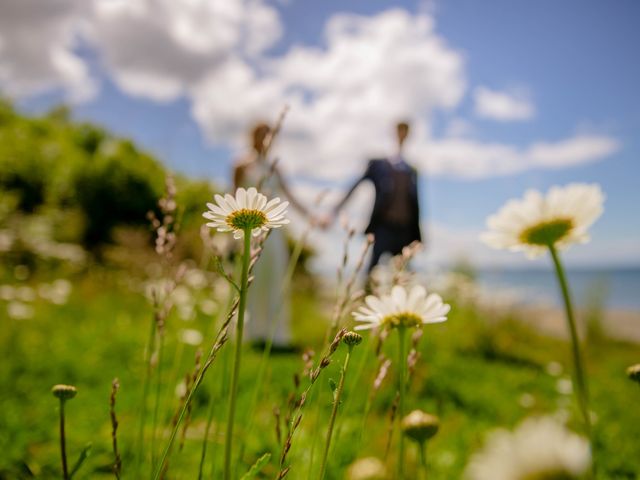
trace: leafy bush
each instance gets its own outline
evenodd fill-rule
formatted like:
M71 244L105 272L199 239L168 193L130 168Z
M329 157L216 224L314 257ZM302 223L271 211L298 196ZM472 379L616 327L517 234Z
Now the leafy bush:
M116 138L103 129L91 124L72 121L69 110L64 107L58 107L42 117L29 117L19 114L9 103L0 101L0 192L17 197L16 207L19 211L31 214L40 209L70 209L80 211L85 219L81 222L83 229L78 239L91 248L110 241L112 228L120 224L146 224L146 212L155 208L162 191L166 171L157 160L136 148L131 141ZM182 181L199 201L211 195L211 188L204 182L191 185L188 181ZM195 209L195 203L184 202Z

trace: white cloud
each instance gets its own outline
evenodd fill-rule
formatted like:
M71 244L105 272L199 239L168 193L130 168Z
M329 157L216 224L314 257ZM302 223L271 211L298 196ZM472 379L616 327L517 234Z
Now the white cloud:
M449 138L416 144L411 147L412 157L418 159L417 166L422 170L434 174L470 179L512 174L535 168L559 169L601 160L620 150L620 143L614 139L601 135L588 135L580 134L555 142L536 142L527 147L523 148L497 143L487 143L465 138Z
M92 41L99 50L106 67L124 91L133 95L146 97L156 100L171 100L187 93L190 88L205 77L225 68L229 59L239 56L255 57L272 45L281 36L281 25L276 11L259 0L94 0Z
M555 143L546 143L540 142L533 145L528 149L527 155L534 165L542 167L561 168L594 161L610 155L620 149L619 142L609 137L603 136L595 136L581 135Z
M2 1L0 16L0 87L4 93L14 97L24 97L56 89L64 90L70 100L83 100L93 96L96 88L94 81L90 77L89 70L85 62L74 52L80 32L85 28L86 10L84 0L52 0L45 2L37 0Z
M278 56L267 54L283 32L277 10L264 0L50 0L44 4L38 0L5 0L0 21L0 87L10 95L28 95L60 87L77 98L87 98L95 88L86 62L73 50L80 39L90 43L105 71L128 94L165 102L183 96L190 102L192 116L212 142L238 149L246 147L246 130L254 120L274 120L286 103L291 107L275 149L287 174L343 181L360 173L367 158L386 155L393 151L393 124L399 119L411 119L413 128L407 147L408 156L422 170L433 175L474 178L511 174L533 168L561 168L602 159L619 149L618 141L602 135L578 135L553 142L537 141L522 147L472 138L473 126L456 112L466 92L466 75L463 55L436 33L433 17L428 13L414 15L402 9L391 9L372 16L337 13L326 23L323 46L297 46ZM476 108L494 118L515 119L533 115L533 107L522 92L500 93L481 87L475 90ZM435 110L454 114L443 138L434 138L430 121Z
M392 129L395 121L407 117L413 119L415 134L421 138L428 137L430 115L435 108L452 109L458 105L466 88L462 56L448 46L434 31L433 19L425 16L413 16L403 10L390 10L371 17L337 13L328 23L325 29L326 47L296 46L282 56L263 63L264 74L260 77L245 64L231 63L226 66L230 71L218 71L192 90L195 117L214 142L229 139L230 129L245 128L250 118L274 118L285 103L292 107L278 142L278 152L286 169L290 172L336 179L355 174L360 169L365 158L374 155L386 155L392 147Z
M499 121L519 121L531 119L535 114L535 108L526 92L521 91L505 92L495 91L483 86L476 87L473 94L475 114L480 117L487 118Z

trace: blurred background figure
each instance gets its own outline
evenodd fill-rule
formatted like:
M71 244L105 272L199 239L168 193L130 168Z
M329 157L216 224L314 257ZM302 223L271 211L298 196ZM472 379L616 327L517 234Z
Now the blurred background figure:
M370 220L364 233L372 233L375 237L371 259L368 269L369 273L378 263L382 255L387 253L393 256L401 253L403 248L415 241L421 241L417 170L406 162L403 153L403 147L411 129L407 122L401 122L396 125L397 145L397 151L387 158L370 160L364 173L354 184L334 209L330 217L323 222L326 225L334 218L360 184L366 180L371 181L375 189L375 198Z
M290 297L283 287L288 268L289 255L285 229L272 229L269 235L269 241L264 242L260 260L253 271L254 280L250 289L247 308L248 320L246 328L246 338L257 346L264 345L272 338L274 349L287 349L291 347L290 308ZM309 211L298 202L289 189L278 167L266 157L272 139L273 131L268 124L260 122L253 127L250 133L251 151L236 161L233 172L234 188L245 187L255 187L269 198L277 196L284 197L308 219Z

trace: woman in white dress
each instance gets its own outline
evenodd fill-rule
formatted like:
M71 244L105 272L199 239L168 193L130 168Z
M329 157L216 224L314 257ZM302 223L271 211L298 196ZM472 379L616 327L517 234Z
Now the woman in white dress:
M286 234L283 229L273 229L263 246L263 250L253 272L254 279L249 290L247 309L246 337L248 341L258 345L267 343L273 334L273 347L283 349L291 347L290 308L290 299L288 293L284 291L284 284L289 258ZM234 187L255 187L269 198L277 196L286 198L292 206L308 217L308 212L291 193L278 168L267 160L265 153L265 142L271 130L268 124L259 123L251 131L251 152L238 160L234 168Z

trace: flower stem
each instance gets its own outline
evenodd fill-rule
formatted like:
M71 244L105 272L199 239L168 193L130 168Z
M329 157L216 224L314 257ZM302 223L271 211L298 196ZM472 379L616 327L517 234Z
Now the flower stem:
M148 394L152 371L151 359L152 351L154 346L156 323L155 317L151 316L150 328L149 335L146 347L144 360L146 368L145 369L145 375L143 381L143 387L141 404L140 409L140 416L138 436L138 449L134 477L138 477L141 464L144 463L144 430L146 425L147 405Z
M423 480L427 480L427 471L426 450L427 442L423 441L418 444L420 459L421 470L421 474L420 478Z
M406 355L405 351L406 327L401 326L397 328L399 343L399 356L398 360L399 372L398 381L399 401L397 418L399 423L403 419L405 410L404 406L404 402L406 383ZM404 476L404 436L400 430L399 432L399 443L397 463L397 480L403 480Z
M65 399L61 398L60 401L60 423L59 427L60 431L60 444L63 478L64 480L68 480L69 478L67 461L66 448L65 425L65 417L64 413Z
M231 480L231 460L233 440L233 433L237 393L242 351L242 345L244 322L248 285L248 275L250 259L251 239L251 229L244 229L244 252L243 257L240 296L237 321L236 340L233 370L231 384L225 441L224 472L223 476L224 480Z
M346 374L350 359L353 346L349 345L342 370L338 386L334 395L334 401L331 416L329 422L325 446L323 454L320 472L318 479L323 480L325 473L328 456L330 449L331 442L333 431L342 393L343 391Z
M574 367L574 378L577 389L577 398L583 419L586 433L593 449L593 443L589 410L589 402L588 387L581 354L579 341L574 314L565 272L557 251L554 245L550 243L549 248L554 264L563 297L567 321L570 333L572 346L572 352Z
M286 306L290 301L289 297L292 283L293 276L308 235L308 230L296 243L292 253L290 257L286 273L281 286L281 296L282 300L277 307L272 324L270 324L268 334L256 376L255 386L249 410L250 412L254 412L264 386L264 383L275 336L283 309L288 307ZM250 438L253 432L255 416L250 416L245 430L247 434L242 440L239 450L241 460L246 444L246 438ZM311 453L313 458L313 448Z

